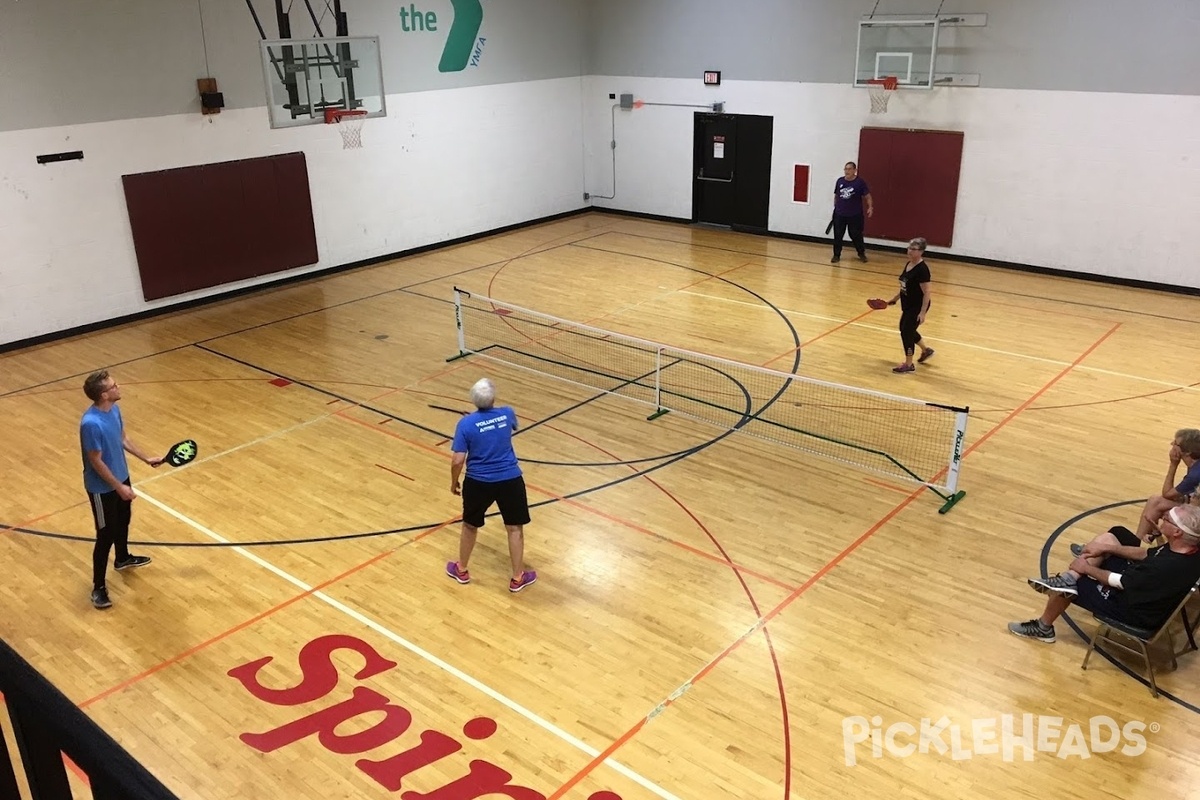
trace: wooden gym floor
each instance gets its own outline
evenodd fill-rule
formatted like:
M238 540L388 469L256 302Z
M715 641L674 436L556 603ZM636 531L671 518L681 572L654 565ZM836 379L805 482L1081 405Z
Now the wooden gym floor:
M902 258L889 252L831 267L828 247L590 213L392 262L0 356L0 407L11 431L0 460L6 488L0 506L1 634L182 798L573 798L1090 797L1185 797L1200 791L1200 655L1183 656L1159 700L1107 659L1082 672L1083 640L1062 620L1052 647L1008 635L1005 623L1037 615L1043 603L1023 579L1067 564L1069 543L1137 517L1135 501L1159 488L1173 430L1200 423L1192 348L1200 299L931 260L935 297L924 331L938 355L912 375L897 376L896 310L869 313L863 300L892 293ZM674 461L663 456L710 441L718 433L672 414L650 423L637 405L474 358L446 363L456 349L450 287L456 285L522 306L684 348L787 370L800 335L803 375L973 408L960 483L969 496L944 517L931 493L736 433ZM503 532L494 520L482 531L469 587L450 582L441 570L456 555L458 499L448 492L448 438L457 417L429 406L466 407L470 383L487 373L530 430L516 439L535 507L526 552L541 581L520 595L508 594ZM122 383L127 431L152 452L188 436L200 442L201 459L184 469L132 467L137 490L132 535L152 566L109 576L112 610L89 607L91 522L81 486L77 430L84 375L104 366ZM1032 744L995 752L1007 716ZM1102 716L1125 728L1115 744ZM1071 616L1090 634L1090 614Z

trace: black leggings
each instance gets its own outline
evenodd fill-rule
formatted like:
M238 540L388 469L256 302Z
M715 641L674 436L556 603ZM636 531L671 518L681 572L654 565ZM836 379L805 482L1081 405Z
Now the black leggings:
M918 330L919 326L919 311L911 311L906 310L902 312L899 324L899 329L906 356L912 356L918 344L922 338Z
M96 542L93 552L93 589L101 589L106 587L106 572L108 553L115 547L116 561L123 561L129 558L128 540L131 517L131 502L122 499L115 490L100 494L88 494L96 529ZM130 485L128 478L124 484Z

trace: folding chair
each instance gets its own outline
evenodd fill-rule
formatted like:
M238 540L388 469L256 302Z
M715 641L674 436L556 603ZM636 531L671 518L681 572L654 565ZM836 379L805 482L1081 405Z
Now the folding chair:
M1170 650L1172 670L1177 668L1177 655L1196 650L1195 632L1200 621L1200 611L1193 609L1191 620L1187 606L1200 594L1200 580L1186 594L1164 623L1157 629L1139 628L1101 614L1093 614L1100 625L1096 633L1092 638L1081 667L1086 670L1092 651L1098 649L1105 650L1098 645L1101 641L1124 652L1138 656L1145 662L1148 682L1152 696L1157 697L1159 693L1156 683L1153 663L1148 649L1165 636ZM1176 616L1180 617L1187 639L1187 646L1177 653L1171 626ZM1115 633L1133 642L1133 647L1113 637Z

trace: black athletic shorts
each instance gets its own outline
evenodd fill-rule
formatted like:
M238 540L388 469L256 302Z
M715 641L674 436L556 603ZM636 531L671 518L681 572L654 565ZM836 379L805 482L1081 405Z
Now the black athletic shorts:
M526 489L523 477L496 482L483 482L467 476L462 483L463 521L475 527L484 527L486 513L493 503L497 504L505 525L524 525L529 523L530 519Z
M1074 603L1092 612L1120 620L1124 619L1124 610L1118 602L1118 593L1122 591L1101 583L1092 578L1083 575L1076 583L1077 595ZM1127 571L1134 562L1118 556L1108 555L1099 565L1101 569L1122 574ZM1114 535L1122 546L1140 546L1141 542L1133 532L1122 526L1115 526L1108 531Z

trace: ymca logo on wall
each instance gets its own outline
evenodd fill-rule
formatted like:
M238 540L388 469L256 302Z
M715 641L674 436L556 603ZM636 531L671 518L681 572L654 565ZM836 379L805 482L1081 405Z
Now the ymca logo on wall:
M483 20L483 9L480 0L450 0L453 16L438 67L439 73L458 72L469 66L478 67L481 60L486 38L478 36ZM441 29L437 12L419 9L415 3L411 3L406 7L402 6L399 11L402 32L407 33L439 33Z

